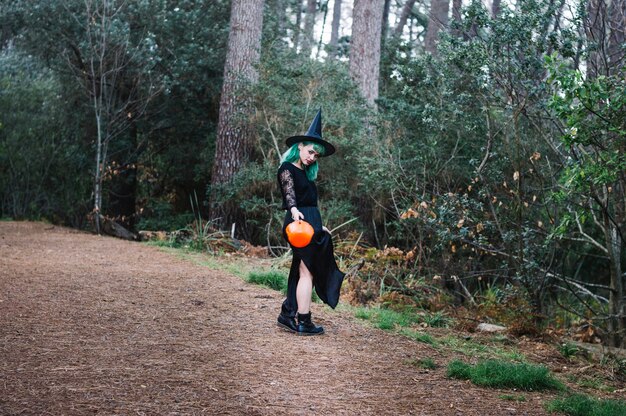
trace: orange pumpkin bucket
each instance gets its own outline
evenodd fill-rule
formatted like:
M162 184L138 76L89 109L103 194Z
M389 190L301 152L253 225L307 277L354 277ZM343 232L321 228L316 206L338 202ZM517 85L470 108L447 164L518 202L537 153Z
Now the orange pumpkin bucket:
M288 240L293 247L300 248L307 246L310 242L314 234L314 230L312 226L307 222L302 220L298 220L291 223L286 227L286 232Z

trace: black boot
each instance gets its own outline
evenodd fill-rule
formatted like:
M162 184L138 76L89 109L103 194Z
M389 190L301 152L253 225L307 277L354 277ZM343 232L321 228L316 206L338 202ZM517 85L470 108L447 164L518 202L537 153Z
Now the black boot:
M278 317L277 322L278 326L286 330L293 332L297 332L298 330L295 317L293 317L285 315L281 312Z
M320 335L324 333L324 330L322 326L317 326L311 322L311 313L306 314L302 314L298 313L298 317L297 334L300 335Z

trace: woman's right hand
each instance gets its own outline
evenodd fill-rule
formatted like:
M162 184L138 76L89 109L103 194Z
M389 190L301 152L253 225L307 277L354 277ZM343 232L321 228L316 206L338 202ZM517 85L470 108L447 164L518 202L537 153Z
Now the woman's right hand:
M292 207L290 211L291 211L291 213L293 221L297 221L301 219L304 219L304 215L296 208L298 207Z

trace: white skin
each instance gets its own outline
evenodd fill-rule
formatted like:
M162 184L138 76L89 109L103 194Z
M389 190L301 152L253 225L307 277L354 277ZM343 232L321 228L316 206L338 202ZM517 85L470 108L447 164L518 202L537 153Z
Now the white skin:
M306 314L310 313L310 308L312 295L313 281L313 277L305 264L301 260L299 267L300 278L296 290L296 296L298 307L298 313L302 314ZM310 165L316 162L321 155L314 150L313 145L304 145L304 143L298 143L299 155L299 160L293 164L300 169ZM295 207L291 208L292 219L296 221L300 219L304 219L304 215ZM330 233L330 231L323 225L323 231Z

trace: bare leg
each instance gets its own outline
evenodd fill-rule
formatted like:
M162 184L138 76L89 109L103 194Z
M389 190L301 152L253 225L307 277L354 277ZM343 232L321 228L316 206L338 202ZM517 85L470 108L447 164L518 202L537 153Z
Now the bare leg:
M302 260L299 267L299 281L297 285L296 293L296 297L298 306L298 313L303 314L307 314L310 312L310 308L312 295L313 279L312 275Z

